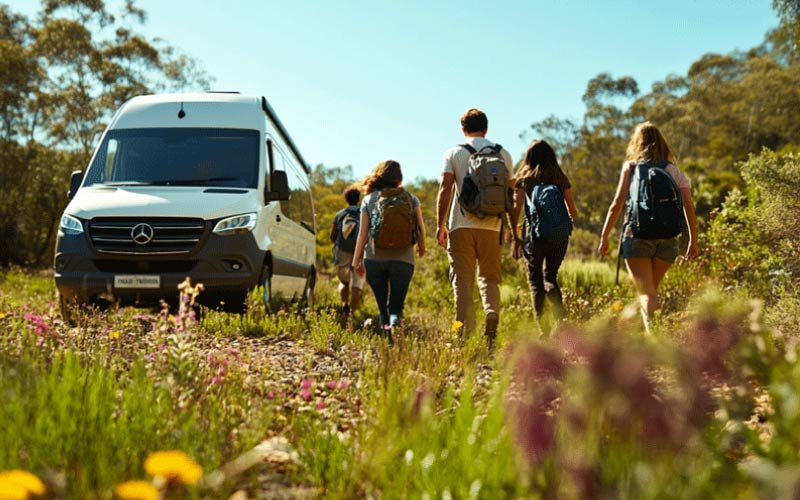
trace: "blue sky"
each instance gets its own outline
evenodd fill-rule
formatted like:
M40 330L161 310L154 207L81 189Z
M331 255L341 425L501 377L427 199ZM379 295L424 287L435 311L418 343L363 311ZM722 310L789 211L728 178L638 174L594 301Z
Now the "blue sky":
M403 167L406 178L438 178L443 151L462 140L458 118L468 107L480 107L489 117L489 138L504 145L517 160L527 146L518 136L533 122L552 114L579 119L584 110L581 97L589 80L601 72L634 76L643 92L670 73L685 73L691 63L705 53L748 49L761 42L766 31L778 24L768 0L657 0L437 1L407 0L403 1L359 0L319 1L235 0L228 1L142 0L135 2L149 13L147 23L139 30L149 37L160 37L197 59L203 68L216 79L214 90L238 90L245 94L266 95L310 164L350 165L359 177L385 158L397 159ZM33 13L32 0L10 0L12 10Z

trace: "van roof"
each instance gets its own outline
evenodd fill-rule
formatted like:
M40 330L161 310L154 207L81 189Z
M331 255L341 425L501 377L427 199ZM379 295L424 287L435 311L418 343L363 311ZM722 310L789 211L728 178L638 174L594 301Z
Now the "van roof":
M309 168L290 136L265 98L231 93L200 92L194 93L153 94L134 97L122 105L109 124L108 129L183 127L231 128L265 130L264 113L274 124L278 132L288 144L295 154L305 170L309 172ZM183 116L179 116L180 110L184 111Z

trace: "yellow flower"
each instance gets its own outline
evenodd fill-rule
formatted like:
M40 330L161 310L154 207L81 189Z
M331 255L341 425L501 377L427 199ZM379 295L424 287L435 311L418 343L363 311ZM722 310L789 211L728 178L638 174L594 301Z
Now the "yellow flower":
M7 315L8 314L0 312L0 320L4 319Z
M616 302L612 303L611 308L614 313L618 312L622 309L622 305L623 305L621 301L614 301Z
M455 333L459 332L464 325L464 323L460 321L457 320L453 322L451 329L452 332Z
M174 479L183 484L195 484L202 476L202 468L182 451L178 450L170 450L151 453L145 461L144 466L147 473L156 476L162 476L168 479Z
M304 345L304 341L303 339L299 339L297 343L298 346L302 346Z
M126 481L126 482L118 484L114 491L117 495L117 496L126 500L156 500L158 497L158 490L151 484L146 481Z
M10 470L0 472L0 499L13 499L17 498L26 499L31 495L42 495L45 491L45 486L39 478L29 472L21 470Z
M115 491L116 495L125 500L157 500L159 493L157 489L149 482L139 480L141 481L127 481L116 486Z
M120 335L120 332L115 330L110 332L109 333L108 335L109 339L114 340L119 339Z
M28 500L28 492L21 486L15 483L0 482L0 500Z

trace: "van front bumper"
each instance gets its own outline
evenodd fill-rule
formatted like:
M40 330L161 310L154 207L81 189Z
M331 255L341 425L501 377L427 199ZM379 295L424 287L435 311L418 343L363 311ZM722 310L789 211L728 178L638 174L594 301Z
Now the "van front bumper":
M56 288L65 299L86 303L102 299L127 303L157 303L160 298L172 303L178 299L178 285L188 277L193 284L203 283L204 289L200 297L201 302L210 304L228 299L241 299L247 292L258 284L266 252L260 249L251 233L220 236L212 233L205 235L195 249L184 255L119 256L102 254L96 251L86 233L76 234L58 233L54 262ZM117 277L126 277L152 282L158 276L158 288L122 288L114 285Z

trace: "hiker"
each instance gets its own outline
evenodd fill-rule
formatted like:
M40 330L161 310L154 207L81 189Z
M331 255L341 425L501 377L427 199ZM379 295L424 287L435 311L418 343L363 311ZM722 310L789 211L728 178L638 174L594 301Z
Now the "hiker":
M501 253L501 231L506 212L514 218L512 193L513 163L508 151L485 138L489 123L484 112L474 108L466 111L461 118L461 129L467 141L448 150L444 156L440 184L437 199L437 243L447 249L456 310L456 321L462 323L465 333L471 333L476 325L473 297L477 265L477 283L485 315L484 334L491 349L496 336L500 309ZM517 226L515 218L509 227Z
M366 277L376 299L380 315L380 325L385 332L390 333L392 328L403 325L403 312L405 299L414 270L414 245L418 246L417 253L421 258L425 253L425 227L418 198L402 188L402 171L399 163L391 159L377 164L362 182L366 195L362 201L359 231L353 258L353 266L357 273Z
M627 211L622 231L621 252L637 291L646 330L649 332L649 321L660 306L657 293L659 283L678 255L678 235L688 227L688 246L685 256L689 260L698 256L697 223L691 193L689 180L674 163L674 155L658 128L650 122L643 122L635 128L630 138L615 195L606 217L602 231L599 253L604 256L609 252L609 235L627 201Z
M330 234L330 241L334 243L333 256L338 278L340 282L338 289L342 311L345 316L357 310L360 304L363 286L365 281L364 277L354 272L353 263L353 256L359 231L360 217L360 210L359 203L361 195L358 186L352 185L346 188L343 194L348 206L337 213L334 217Z
M564 311L562 294L557 279L558 272L566 254L573 223L577 215L570 181L560 168L554 150L545 140L537 140L528 147L522 167L515 176L515 210L525 210L522 237L514 240L513 257L518 258L523 254L527 262L528 279L531 290L533 306L537 319L541 317L546 296L550 301L555 319L563 319Z

